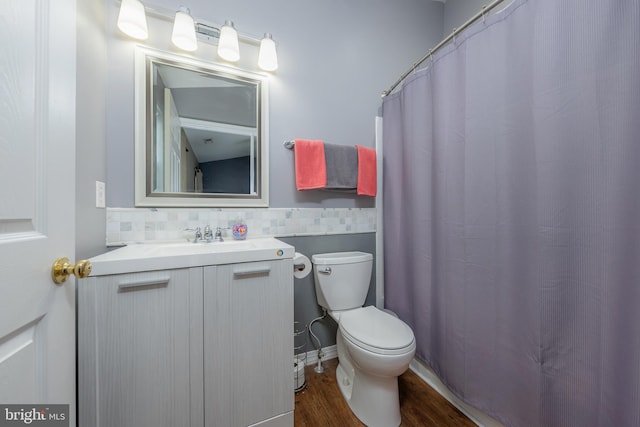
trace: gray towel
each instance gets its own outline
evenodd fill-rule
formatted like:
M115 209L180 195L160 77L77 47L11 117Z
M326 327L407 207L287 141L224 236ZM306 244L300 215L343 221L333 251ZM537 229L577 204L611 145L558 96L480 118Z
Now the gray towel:
M355 146L349 146L324 143L327 182L326 189L355 189L357 186L357 177L358 165L357 150Z

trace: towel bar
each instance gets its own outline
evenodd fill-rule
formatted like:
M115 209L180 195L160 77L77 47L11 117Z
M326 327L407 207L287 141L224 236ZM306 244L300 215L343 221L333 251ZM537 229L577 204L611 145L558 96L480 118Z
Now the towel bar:
M288 149L293 149L295 145L295 141L293 140L288 140L283 143L283 146Z

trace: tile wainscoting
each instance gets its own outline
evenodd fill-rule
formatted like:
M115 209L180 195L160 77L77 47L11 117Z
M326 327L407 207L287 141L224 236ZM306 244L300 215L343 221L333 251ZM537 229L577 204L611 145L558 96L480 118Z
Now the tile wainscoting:
M281 237L363 233L376 232L376 208L289 208L245 209L186 209L164 208L107 208L106 242L107 246L119 246L136 243L184 240L193 238L193 232L186 230L209 225L214 229L218 227L232 227L239 219L247 225L249 237L265 237L270 236ZM225 238L232 238L229 230L224 231Z

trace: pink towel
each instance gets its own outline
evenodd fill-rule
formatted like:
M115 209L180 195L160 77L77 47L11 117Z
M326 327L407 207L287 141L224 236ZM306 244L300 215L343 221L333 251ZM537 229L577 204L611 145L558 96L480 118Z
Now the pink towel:
M324 148L324 143L319 140L310 140L296 139L294 151L295 157L295 169L297 190L304 190L322 188L326 187L327 180L326 175L326 166Z
M357 195L376 196L377 190L377 168L376 153L375 149L356 145L358 153L358 172Z

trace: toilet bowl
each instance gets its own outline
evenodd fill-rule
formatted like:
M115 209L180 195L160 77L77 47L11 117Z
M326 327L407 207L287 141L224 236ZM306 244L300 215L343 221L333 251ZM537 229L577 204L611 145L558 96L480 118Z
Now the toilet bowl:
M368 306L339 313L330 313L339 323L337 339L339 365L336 371L336 376L341 392L355 415L366 425L372 427L381 427L398 426L401 422L397 377L406 371L415 353L415 340L411 329L402 321L372 306Z
M361 251L312 255L312 259L318 303L329 311L330 316L339 324L336 340L339 363L336 372L337 381L342 394L354 414L365 424L370 427L395 427L401 424L397 377L407 370L416 350L414 335L410 327L400 319L389 313L372 306L363 307L370 282L373 256Z

